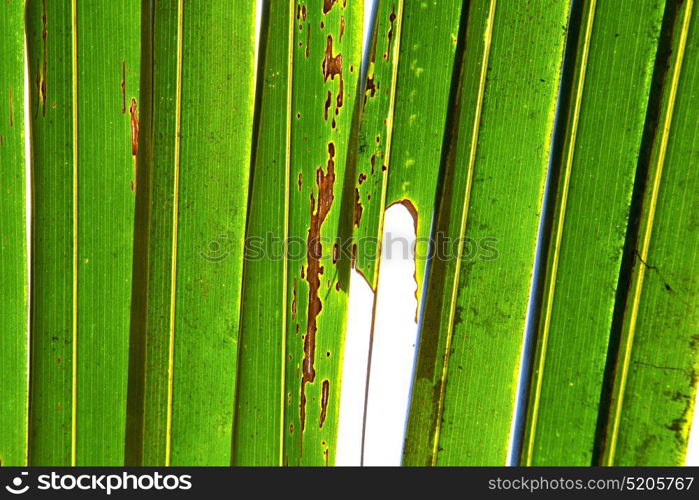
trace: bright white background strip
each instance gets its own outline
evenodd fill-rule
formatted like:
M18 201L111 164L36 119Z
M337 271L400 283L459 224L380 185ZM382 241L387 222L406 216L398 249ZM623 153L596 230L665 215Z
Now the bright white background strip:
M343 466L355 466L361 463L362 436L368 359L374 297L374 293L362 275L353 269L351 273L348 319L344 352L338 438L336 454L336 465Z
M367 407L364 465L401 465L406 420L408 411L417 337L417 306L414 251L416 238L414 218L402 204L396 204L386 210L379 278Z

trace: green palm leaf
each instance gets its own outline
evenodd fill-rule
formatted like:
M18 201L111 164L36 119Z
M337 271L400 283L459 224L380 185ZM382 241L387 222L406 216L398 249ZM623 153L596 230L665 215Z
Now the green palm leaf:
M633 268L624 310L621 343L616 363L613 396L609 417L603 458L606 465L679 465L684 464L697 389L697 328L699 324L699 284L696 273L699 238L696 221L699 174L695 164L697 157L696 145L699 137L695 111L699 105L699 13L693 1L671 3L667 16L673 20L670 37L671 57L668 65L658 68L664 76L658 121L653 126L652 150L643 193L638 235L634 243Z
M231 461L244 239L251 154L254 95L254 0L241 0L221 2L155 0L144 5L144 101L141 149L139 157L139 197L134 302L129 441L129 462L148 465L228 465Z
M243 288L238 381L234 443L234 465L283 465L284 386L287 312L286 285L287 262L284 254L288 231L288 213L291 184L289 179L291 114L291 63L293 55L293 33L296 26L296 5L291 2L267 2L264 10L258 81L262 92L259 98L259 122L250 203Z
M464 57L455 145L444 180L436 232L445 236L455 252L434 261L429 281L404 456L406 465L505 465L516 396L523 337L537 238L537 233L553 127L569 3L534 1L525 4L493 1L470 3L466 24Z
M286 342L284 440L283 463L293 465L321 465L334 463L340 393L340 381L349 281L349 257L337 241L346 231L351 198L346 194L350 180L346 167L361 64L363 6L361 2L327 2L297 2L294 18L290 140L288 236L289 252L286 285Z
M135 0L105 4L96 1L44 2L33 0L27 5L33 162L32 287L32 358L30 427L30 457L33 465L123 465L124 458L134 214L136 183L136 154L138 145L140 40L139 3Z
M13 466L27 466L28 372L28 342L27 327L28 293L26 221L26 185L24 95L24 10L21 2L1 2L0 7L0 52L4 55L0 61L0 180L0 275L3 279L3 297L0 303L0 316L3 320L3 331L0 337L0 426L3 430L0 440L0 465Z
M543 295L543 300L522 461L528 465L590 465L595 460L597 421L603 394L606 360L635 174L641 152L643 131L663 12L663 2L591 2L584 3L575 64L575 72L559 182L557 188ZM628 16L633 4L637 15Z

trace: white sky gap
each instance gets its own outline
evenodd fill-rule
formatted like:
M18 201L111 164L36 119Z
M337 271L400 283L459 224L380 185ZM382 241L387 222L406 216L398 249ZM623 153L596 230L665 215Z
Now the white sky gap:
M383 243L377 293L377 300L367 405L364 457L364 465L375 466L397 466L401 464L406 420L409 404L418 331L414 249L416 239L414 219L403 204L396 204L386 210Z

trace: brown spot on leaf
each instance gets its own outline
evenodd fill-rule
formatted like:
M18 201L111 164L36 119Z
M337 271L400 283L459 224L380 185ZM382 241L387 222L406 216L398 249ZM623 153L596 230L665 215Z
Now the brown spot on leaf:
M363 211L363 208L360 202L360 195L359 190L355 187L355 195L354 218L354 226L359 227Z
M325 54L322 66L324 80L327 84L328 79L334 80L336 76L339 76L340 86L336 100L336 108L335 113L339 115L339 109L343 106L344 94L344 82L342 70L342 54L340 53L333 57L333 38L329 35L327 39Z
M310 207L311 219L308 231L307 252L308 267L306 277L309 287L307 332L304 338L304 355L302 368L300 417L302 430L305 430L306 404L306 384L315 381L315 357L317 326L317 318L322 309L322 302L319 295L320 283L320 275L324 272L321 263L322 252L321 229L334 201L333 187L335 180L335 144L331 141L328 145L328 154L327 171L323 171L322 167L317 168L316 181L318 192L317 204L312 191L310 197Z
M305 58L309 58L310 50L310 41L311 31L309 28L307 31L307 37L305 51Z
M293 281L293 287L292 291L293 297L291 306L292 312L292 319L296 319L297 309L297 282L295 278Z
M46 0L42 0L42 32L43 54L42 70L39 82L38 81L39 98L42 105L42 116L46 116L47 86L46 80L47 72L47 23L46 4Z
M332 95L331 91L327 90L327 97L324 106L324 119L327 123L330 108L332 103Z
M39 101L41 98L41 75L40 64L37 58L36 74L35 83ZM38 117L39 106L37 104L34 114L34 118Z
M122 60L122 78L121 82L122 104L122 114L126 114L126 73L125 62L126 61Z
M13 112L13 88L10 84L9 89L9 123L10 127L13 127L14 123Z
M390 25L389 30L387 36L388 39L387 50L383 57L386 60L388 60L390 56L393 37L394 31L394 23L397 17L395 13L395 7L393 7L391 13L389 17Z
M321 409L319 427L322 428L326 419L327 415L327 409L329 397L329 380L323 380L322 387L321 405Z
M368 96L372 98L375 96L376 92L376 88L375 81L373 75L371 77L367 79L367 81L365 93L364 102L366 102Z
M136 157L138 152L139 130L139 125L138 108L136 99L132 97L131 104L129 109L130 115L132 139L132 155Z
M323 12L326 16L327 15L333 7L337 0L323 0Z

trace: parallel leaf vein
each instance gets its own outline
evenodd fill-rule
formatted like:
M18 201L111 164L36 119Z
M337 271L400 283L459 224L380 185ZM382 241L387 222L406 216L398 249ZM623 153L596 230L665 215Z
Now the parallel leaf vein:
M72 132L73 166L72 178L73 184L73 256L72 310L72 402L71 425L71 466L77 466L77 403L78 335L78 106L77 43L77 0L72 0L71 4L72 82Z
M168 356L168 381L167 404L165 462L167 466L171 465L172 431L174 379L174 356L176 311L177 254L179 199L181 132L182 75L183 43L183 0L178 0L177 45L177 66L176 85L174 161L173 210L172 242L171 251L171 283Z

